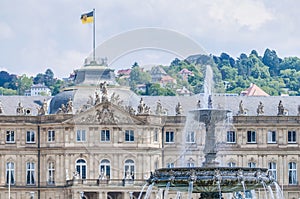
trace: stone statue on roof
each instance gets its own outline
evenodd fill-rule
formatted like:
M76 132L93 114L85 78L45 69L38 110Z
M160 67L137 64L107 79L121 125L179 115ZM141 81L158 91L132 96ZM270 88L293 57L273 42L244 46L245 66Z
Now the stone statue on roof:
M257 115L263 115L264 113L264 106L260 100L258 107L257 108Z
M38 110L38 115L45 115L47 113L48 107L46 99L44 99L43 104L42 106L37 108Z
M280 99L278 106L278 114L276 115L284 115L284 107L281 100Z
M142 97L140 100L140 104L138 106L138 113L140 114L144 113L145 109L145 105Z
M105 80L103 83L100 83L100 89L102 92L102 102L107 102L108 101L108 97L107 84Z
M239 104L239 110L238 115L244 115L245 111L242 99Z
M16 110L16 113L19 115L23 115L24 113L24 106L23 108L21 101L20 103L19 101L18 106Z
M73 111L73 103L71 98L70 97L68 103L67 101L67 105L66 112L68 113L72 113Z
M179 101L175 108L176 115L181 115L183 113L182 106L180 102Z
M96 91L95 93L95 97L96 95L95 100L95 104L93 105L96 105L100 103L100 98L98 93Z
M162 106L160 100L157 101L156 109L155 113L159 115L162 114L163 110L162 111Z

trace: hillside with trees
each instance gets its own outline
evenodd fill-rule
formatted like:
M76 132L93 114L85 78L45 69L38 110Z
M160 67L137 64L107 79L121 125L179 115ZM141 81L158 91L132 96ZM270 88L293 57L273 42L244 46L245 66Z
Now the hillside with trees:
M52 95L55 95L60 92L60 89L64 83L63 81L58 79L54 77L54 74L51 69L47 69L44 73L39 73L34 77L29 77L25 74L21 75L9 74L8 72L4 71L0 71L0 95L24 95L26 90L29 90L32 85L35 84L43 84L49 88L50 88Z
M281 95L287 95L300 96L300 58L296 57L289 57L279 58L275 50L266 49L263 55L259 55L254 49L248 54L242 53L235 58L226 53L221 53L219 56L215 55L193 55L183 60L176 58L167 66L160 65L158 66L153 66L150 70L146 70L136 62L132 65L130 69L125 69L126 74L119 74L117 80L120 85L127 86L133 91L140 95L167 96L196 94L204 92L203 88L206 66L210 65L214 73L214 80L215 84L213 92L220 93L230 93L239 94L246 89L253 83L260 87L270 95L276 96ZM34 77L29 77L25 74L21 75L10 74L5 71L0 71L0 95L22 95L34 84L43 84L51 89L52 95L59 93L62 87L69 86L71 82L66 82L54 77L54 73L51 69L47 69L44 73L39 73Z
M254 83L260 87L269 94L274 96L281 95L300 95L300 59L297 57L290 57L280 58L274 50L266 49L263 55L259 55L254 49L248 55L243 53L235 59L226 53L221 53L221 56L212 55L208 56L204 55L193 55L184 60L180 60L177 58L171 62L169 66L160 66L168 75L176 81L176 83L163 84L160 82L155 82L151 81L151 71L146 71L136 63L132 66L130 76L125 80L119 77L118 79L120 84L124 85L128 84L133 91L142 95L176 95L178 89L185 88L195 94L203 92L203 84L205 73L206 65L211 65L214 72L214 77L215 87L214 92L230 93L234 93L238 94L249 87L251 83ZM193 73L184 79L180 73L184 68L185 70ZM146 88L144 90L138 89L137 85L143 84L144 83Z

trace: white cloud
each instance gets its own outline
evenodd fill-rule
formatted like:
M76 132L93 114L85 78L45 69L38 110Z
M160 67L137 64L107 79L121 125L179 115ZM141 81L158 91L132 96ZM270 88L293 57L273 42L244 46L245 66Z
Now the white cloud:
M240 0L223 1L219 0L214 2L209 9L209 13L212 19L214 19L224 26L228 25L233 26L237 26L246 27L250 30L255 30L259 28L267 22L273 19L274 17L272 14L265 6L261 1L248 0L238 1Z

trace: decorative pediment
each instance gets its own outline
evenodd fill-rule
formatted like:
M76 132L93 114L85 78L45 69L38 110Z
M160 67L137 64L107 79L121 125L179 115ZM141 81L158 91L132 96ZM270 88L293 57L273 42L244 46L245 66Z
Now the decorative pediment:
M88 109L89 110L74 115L74 119L71 121L80 124L78 123L99 124L114 125L123 124L138 124L143 123L143 121L139 119L134 115L131 114L127 111L118 106L113 104L109 102L105 102L97 105L92 108Z

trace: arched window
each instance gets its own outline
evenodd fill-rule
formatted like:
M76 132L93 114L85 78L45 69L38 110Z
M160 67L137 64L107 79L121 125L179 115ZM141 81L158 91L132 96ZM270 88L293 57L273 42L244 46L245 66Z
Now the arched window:
M12 185L16 184L15 183L15 174L14 170L15 170L14 166L14 162L7 162L6 165L6 183Z
M103 159L100 163L100 176L102 177L106 177L104 178L110 179L110 161L106 159Z
M27 162L26 165L26 184L29 185L34 185L35 183L35 163L33 162Z
M48 184L52 185L55 184L55 166L54 162L49 162L48 165Z
M87 169L86 161L83 159L78 159L76 162L76 170L79 174L81 178L82 179L86 179L86 175Z
M289 162L288 165L288 170L289 168L288 172L289 184L293 184L293 185L297 184L297 169L296 165L297 166L295 162Z
M268 168L271 173L273 178L276 180L277 180L277 166L275 162L269 162L268 164Z
M125 179L134 179L135 168L134 161L130 159L129 159L125 161L124 170L125 175Z

